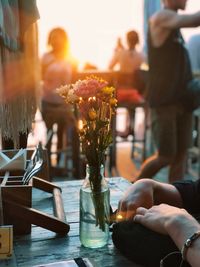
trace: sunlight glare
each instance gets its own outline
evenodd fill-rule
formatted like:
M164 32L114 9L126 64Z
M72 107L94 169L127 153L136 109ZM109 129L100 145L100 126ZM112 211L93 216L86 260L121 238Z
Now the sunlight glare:
M134 29L138 31L140 36L140 50L143 46L143 0L93 0L59 0L55 2L55 0L37 0L37 4L40 12L39 29L39 47L40 55L44 53L47 49L46 42L48 33L52 28L60 26L64 28L67 32L70 40L71 54L76 58L79 63L79 70L86 62L96 66L101 69L106 69L116 44L117 38L121 37L124 44L126 31ZM198 10L198 1L194 0L190 0L187 4L187 12L194 12ZM186 42L192 33L200 33L199 27L194 29L184 29L183 32Z
M61 26L67 31L70 41L71 53L80 63L82 65L88 62L100 68L106 68L111 57L118 37L124 38L126 32L134 28L142 34L142 26L143 22L142 17L142 9L143 1L139 0L117 0L100 0L86 0L82 1L78 0L58 0L55 5L55 0L38 0L37 3L41 17L39 22L40 54L44 53L46 50L46 41L48 33L53 27Z

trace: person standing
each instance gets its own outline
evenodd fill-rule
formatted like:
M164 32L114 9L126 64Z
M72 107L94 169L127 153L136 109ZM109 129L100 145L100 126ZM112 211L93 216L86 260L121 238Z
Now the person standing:
M187 46L191 63L192 70L194 75L198 78L200 79L200 52L199 54L200 46L200 34L193 34L189 39L187 43ZM198 147L198 140L200 132L199 134L198 130L199 124L199 120L198 116L194 116L193 121L193 131L196 131L196 135L193 139L193 145ZM192 162L195 162L196 160L197 159L193 159Z
M200 25L200 11L193 14L179 14L177 10L185 10L187 0L163 0L163 9L157 12L151 16L149 21L148 42L148 58L149 68L148 91L147 100L151 110L152 129L154 140L157 146L157 152L143 163L136 179L139 179L147 177L151 178L160 170L164 167L169 166L169 173L168 178L170 183L176 180L184 178L186 165L187 151L191 143L192 123L192 112L187 112L181 100L188 81L192 79L192 73L189 58L180 29L186 27L195 27Z

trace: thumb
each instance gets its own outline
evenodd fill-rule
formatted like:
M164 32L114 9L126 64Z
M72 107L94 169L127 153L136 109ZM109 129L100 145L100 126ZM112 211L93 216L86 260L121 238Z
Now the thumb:
M142 223L144 216L139 214L136 214L134 217L133 221L137 223Z

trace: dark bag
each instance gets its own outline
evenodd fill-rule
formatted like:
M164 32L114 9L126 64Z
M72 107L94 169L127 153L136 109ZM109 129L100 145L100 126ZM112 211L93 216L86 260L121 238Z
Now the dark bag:
M200 79L195 78L191 80L190 80L187 85L185 92L184 92L182 100L184 105L186 109L186 110L190 111L194 111L196 109L200 107Z
M131 260L135 263L147 267L160 267L160 261L168 254L175 251L179 251L175 244L169 236L160 234L150 230L140 224L135 223L132 221L123 221L125 222L120 222L113 225L113 231L112 236L113 242L117 249L125 256ZM176 267L180 265L181 259L181 255L178 253L173 255L166 258L163 263L163 267ZM183 267L189 267L188 263L184 262Z

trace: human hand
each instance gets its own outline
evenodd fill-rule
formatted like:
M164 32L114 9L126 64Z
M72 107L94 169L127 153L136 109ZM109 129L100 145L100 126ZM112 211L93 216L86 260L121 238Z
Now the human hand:
M153 181L148 179L142 179L144 180L139 180L129 187L129 188L125 193L121 200L119 202L118 208L117 219L118 221L127 220L133 219L134 216L137 208L140 207L151 208L154 202L153 195Z
M159 233L165 234L169 234L169 225L174 224L178 226L184 218L184 220L189 221L191 216L191 215L188 214L186 210L165 204L159 204L161 205L154 206L149 209L144 208L140 207L136 210L136 214L134 218L134 221L141 224L150 229Z

